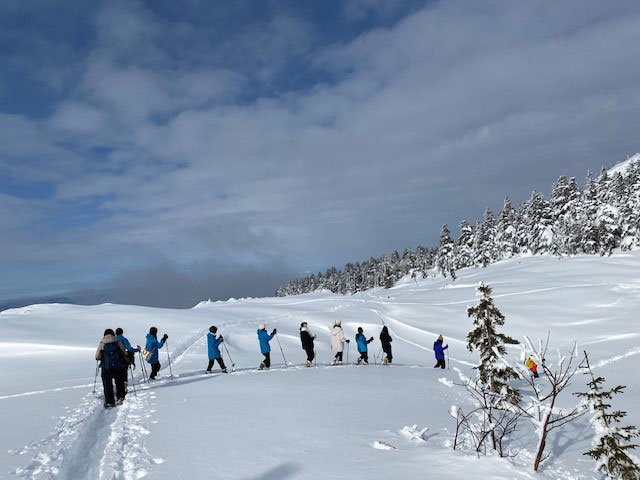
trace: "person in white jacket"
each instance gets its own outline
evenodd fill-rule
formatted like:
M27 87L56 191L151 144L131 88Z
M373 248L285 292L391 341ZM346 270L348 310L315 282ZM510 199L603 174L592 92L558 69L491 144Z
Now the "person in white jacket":
M335 353L335 356L332 362L332 365L342 365L343 359L344 343L348 343L351 340L345 339L343 330L341 326L341 320L337 318L331 331L331 345L332 349Z

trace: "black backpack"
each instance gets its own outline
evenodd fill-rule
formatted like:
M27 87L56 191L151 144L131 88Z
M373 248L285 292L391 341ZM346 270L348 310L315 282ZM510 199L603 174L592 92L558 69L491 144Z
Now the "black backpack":
M119 342L115 342L111 343L105 343L103 346L103 369L116 369L124 367L124 363L119 345Z

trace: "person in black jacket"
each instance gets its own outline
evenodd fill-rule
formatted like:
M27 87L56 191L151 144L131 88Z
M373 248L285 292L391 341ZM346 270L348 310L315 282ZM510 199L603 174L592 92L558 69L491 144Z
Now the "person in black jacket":
M306 352L307 356L306 366L307 368L311 366L311 363L314 359L315 355L314 348L314 342L315 336L310 333L306 322L302 322L300 328L300 337L302 345L303 350Z
M380 340L382 345L382 349L386 356L383 362L386 366L387 365L392 363L392 350L391 345L392 339L388 331L387 326L384 326L380 334Z

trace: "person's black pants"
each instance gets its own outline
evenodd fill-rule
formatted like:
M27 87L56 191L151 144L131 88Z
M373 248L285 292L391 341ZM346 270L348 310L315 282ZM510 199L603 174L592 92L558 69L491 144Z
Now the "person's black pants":
M335 359L339 361L342 361L343 359L343 352L337 352L335 355Z
M151 379L155 379L157 374L160 370L161 369L161 365L160 362L155 363L151 364L151 373L149 378Z
M271 365L270 358L270 352L263 354L265 358L263 362L266 368L270 368L270 363Z
M115 404L113 383L115 380L116 390L117 399L124 399L125 395L125 382L127 375L127 369L126 368L110 369L102 369L102 376L104 392L105 405L110 406L116 405Z
M314 351L313 349L307 349L305 351L307 355L307 361L312 362L313 362L315 356Z
M441 359L437 359L437 362L434 368L440 368L445 369L445 359L443 358Z
M360 352L360 358L366 363L368 363L368 352Z
M393 362L392 361L392 351L390 347L388 350L384 350L384 352L389 363Z
M220 357L216 359L210 359L208 364L207 371L211 371L213 367L216 360L217 360L221 370L226 370L226 367L222 358L223 357Z

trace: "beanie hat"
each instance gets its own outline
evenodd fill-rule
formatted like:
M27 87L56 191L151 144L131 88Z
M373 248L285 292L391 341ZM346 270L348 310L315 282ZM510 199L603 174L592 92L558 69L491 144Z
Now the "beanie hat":
M302 329L302 327L306 327L307 326L307 322L302 322L300 326Z
M210 332L215 334L217 331L217 327L215 326L211 326L209 329Z
M117 329L116 327L115 334L118 335L122 335L123 333L123 329L119 327Z
M336 319L335 322L335 326L341 326L341 321L340 319Z
M151 327L149 331L149 333L153 335L157 335L158 330L157 329L156 327Z
M441 335L439 335L437 340L439 341L443 341L443 336Z
M260 330L264 330L266 329L266 325L263 321L263 323L260 323L259 328Z
M362 327L358 327L358 331L359 333L363 333L363 331Z
M104 331L104 336L111 335L115 335L113 330L109 328Z

